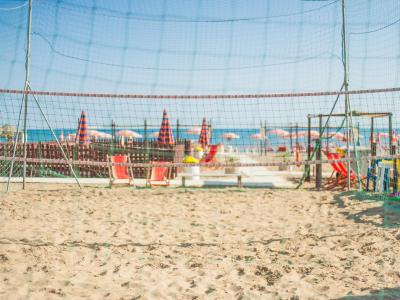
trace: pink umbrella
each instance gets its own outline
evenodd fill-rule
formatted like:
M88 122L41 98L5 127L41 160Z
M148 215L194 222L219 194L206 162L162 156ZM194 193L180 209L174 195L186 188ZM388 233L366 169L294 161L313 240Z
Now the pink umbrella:
M229 141L233 139L237 139L241 137L240 136L232 132L227 132L229 133L225 133L221 135L221 137L228 140Z
M381 133L377 133L377 136L381 138L389 138L389 133L385 132L379 132Z
M344 141L346 140L346 136L343 134L339 132L335 133L332 135L332 139L333 138L337 140L341 140Z
M272 135L277 135L282 136L289 135L289 132L281 129L273 129L275 130L271 130L267 132L267 134Z
M249 137L252 139L257 140L262 140L265 138L259 133L255 133L257 134L253 134Z
M142 138L142 134L141 136L139 133L129 130L121 130L116 133L116 135L120 137L133 138Z

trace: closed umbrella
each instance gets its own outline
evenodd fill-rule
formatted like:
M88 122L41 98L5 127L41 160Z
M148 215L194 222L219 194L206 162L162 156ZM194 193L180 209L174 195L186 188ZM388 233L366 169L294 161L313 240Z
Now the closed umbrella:
M168 115L165 109L164 109L163 113L163 117L161 126L159 132L158 139L158 143L163 144L167 144L171 145L175 143L173 134L169 121Z
M86 144L90 142L87 128L87 121L86 114L83 110L81 113L81 116L79 120L78 130L76 138L78 139L79 144Z
M204 117L203 120L200 134L198 143L204 148L205 147L209 144L208 129L208 127L206 123L206 119Z

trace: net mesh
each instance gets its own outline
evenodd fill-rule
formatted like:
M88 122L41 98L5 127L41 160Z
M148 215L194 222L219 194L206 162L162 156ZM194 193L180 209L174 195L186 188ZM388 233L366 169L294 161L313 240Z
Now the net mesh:
M229 1L89 1L71 0L65 1L33 0L29 87L27 122L27 175L34 177L72 177L72 172L64 161L64 156L56 142L61 137L62 146L78 177L108 177L107 155L129 154L136 169L135 177L146 177L146 165L154 161L167 161L173 163L175 176L182 172L181 164L186 156L198 157L203 167L216 168L234 163L250 175L264 172L255 167L268 167L267 171L275 171L290 165L299 180L305 178L305 163L327 158L323 153L340 152L346 144L345 97L337 92L343 91L342 24L341 1L255 1L251 2ZM382 1L346 1L347 44L350 91L349 96L352 156L358 163L354 170L359 178L365 177L374 157L396 158L399 126L397 105L399 96L400 41L399 20L400 5L397 0ZM20 90L24 82L28 2L7 0L2 2L0 8L0 59L2 66L0 73L0 110L3 126L1 176L8 177L15 148L17 158L24 158L22 143L14 148L23 95ZM201 149L197 146L203 118L206 122L210 145L220 145L214 158L209 148ZM157 141L165 109L175 142L171 144ZM77 137L82 133L78 127L82 111L87 115L86 135L90 143L80 144ZM14 178L23 174L22 161L16 160L12 174ZM333 167L325 162L323 172L330 173ZM324 150L320 158L317 152L319 146Z

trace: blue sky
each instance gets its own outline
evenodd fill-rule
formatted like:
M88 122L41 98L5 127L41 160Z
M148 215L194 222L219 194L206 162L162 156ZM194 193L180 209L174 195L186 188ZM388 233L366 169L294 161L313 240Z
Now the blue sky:
M341 1L259 0L250 1L206 0L201 1L165 0L132 1L90 0L33 0L33 23L31 69L31 84L33 89L40 90L152 94L208 94L263 93L338 90L342 84L343 70L340 59L341 51ZM349 49L350 89L392 87L400 85L400 23L384 28L400 17L400 4L398 0L353 0L348 2L347 18ZM27 2L16 0L1 0L0 5L0 87L22 89L24 79L24 55L27 6L11 10ZM240 116L244 102L239 102L235 111L224 104L213 103L213 108L231 110L230 119L242 120L243 125L257 123L270 103L256 103L256 110L250 110L246 118ZM138 114L159 115L163 105L178 113L187 109L171 102L157 106L144 102L128 110ZM334 98L306 101L297 109L302 121L306 113L329 109ZM269 110L283 112L282 118L272 115L267 117L274 122L297 121L290 107L294 102L288 100L291 104L276 105ZM198 114L192 114L185 119L200 118L208 111L208 103L197 104ZM111 117L122 118L123 112L114 112L98 116L99 122ZM83 100L78 108L88 109ZM51 110L52 103L47 101L46 106ZM110 106L120 106L111 101ZM375 104L370 104L371 109L375 109ZM57 115L52 110L49 115Z

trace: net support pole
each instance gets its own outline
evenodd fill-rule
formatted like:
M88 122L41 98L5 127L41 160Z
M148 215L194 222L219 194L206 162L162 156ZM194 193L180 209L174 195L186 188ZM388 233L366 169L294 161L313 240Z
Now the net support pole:
M308 122L308 127L307 144L307 161L310 161L311 157L311 117L309 116L307 116ZM306 176L305 180L306 182L310 182L311 178L310 173L310 166L309 164L305 166L306 170Z
M266 157L268 153L267 149L268 147L268 141L266 136L267 128L267 121L264 121L264 153Z
M346 15L345 6L345 0L342 0L342 59L344 71L344 78L345 100L345 109L346 131L346 155L347 169L348 169L346 181L347 183L347 190L350 190L351 185L350 178L350 144L349 146L350 136L349 107L350 107L348 89L348 75L347 54L346 31L346 22L345 13Z
M30 69L30 51L31 41L32 19L32 0L28 0L28 8L27 31L27 45L26 49L25 68L25 78L24 91L27 92L29 87ZM24 157L23 164L23 189L25 189L26 181L26 175L27 161L26 163L27 155L27 125L28 103L28 95L26 92L24 95L24 109L23 130L24 134L23 135L23 159Z
M35 95L32 95L33 99L34 99L36 104L40 111L54 139L55 139L58 146L64 158L70 169L71 173L79 187L80 188L82 188L77 176L75 172L72 164L69 160L59 140L51 126L38 100Z
M322 164L320 163L322 156L322 135L323 131L322 126L322 115L319 115L319 138L317 147L316 157L317 161L319 161L316 165L316 188L319 192L321 190L322 182Z
M393 145L393 132L392 117L392 113L390 113L388 117L389 125L389 143L390 155L395 155L396 153L396 147L397 146ZM394 179L393 186L393 191L396 192L397 192L398 187L397 184L398 175L397 164L397 160L395 157L393 160L393 175Z
M176 142L178 142L180 137L180 127L179 120L178 118L176 125L177 131L177 135Z

